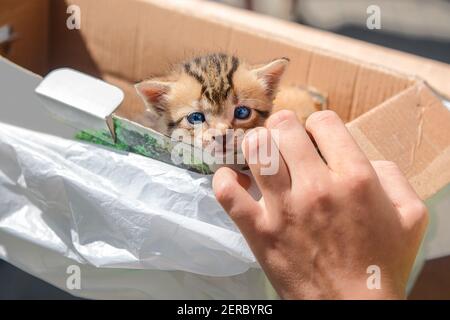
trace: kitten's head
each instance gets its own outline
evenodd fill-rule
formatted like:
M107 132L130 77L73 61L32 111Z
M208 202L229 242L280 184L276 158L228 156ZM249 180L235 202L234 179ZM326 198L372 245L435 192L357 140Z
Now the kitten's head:
M261 66L250 66L235 57L222 54L212 54L196 58L181 65L166 77L150 79L137 84L136 88L149 110L155 111L160 117L160 121L166 122L164 134L171 135L175 129L184 129L187 135L197 138L198 132L202 132L201 141L203 146L226 134L228 129L248 129L263 125L272 110L272 103L280 80L289 60L286 58L278 59Z

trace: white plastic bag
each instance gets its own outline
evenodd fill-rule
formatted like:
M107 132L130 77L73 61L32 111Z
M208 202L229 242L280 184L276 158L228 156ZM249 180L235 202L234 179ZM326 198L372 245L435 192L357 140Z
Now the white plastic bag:
M61 269L54 274L67 277L65 266L72 264L87 266L89 270L121 269L118 278L129 269L158 270L158 281L176 274L185 280L189 279L191 285L197 281L196 274L202 278L201 284L208 287L208 296L214 296L214 292L219 292L218 297L242 296L230 288L228 293L215 285L208 284L207 278L214 283L219 276L225 285L227 277L232 281L234 275L249 286L243 296L247 298L264 296L263 281L260 270L249 272L250 278L244 275L250 269L258 266L243 237L217 202L211 190L211 177L197 174L168 165L158 161L131 154L122 154L96 146L56 137L0 123L0 240L0 255L9 261L18 253L11 249L28 245L49 252L56 267ZM195 292L189 293L190 284L184 283L185 289L172 291L169 281L159 286L160 295L149 295L145 297L162 297L179 296L179 292L187 292L186 298L197 296ZM54 276L48 267L43 269L40 255L33 260L27 259L25 270L42 277L42 273L46 273L51 281ZM120 287L115 280L109 278L101 285L112 289L104 297L117 294ZM163 271L179 271L174 273L163 273ZM262 286L256 285L258 277Z

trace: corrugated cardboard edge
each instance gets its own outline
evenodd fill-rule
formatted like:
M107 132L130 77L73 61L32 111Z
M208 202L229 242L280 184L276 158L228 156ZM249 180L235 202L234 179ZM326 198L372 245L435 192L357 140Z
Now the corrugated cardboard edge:
M142 118L142 103L132 98L135 94L130 84L151 75L164 74L171 63L182 61L194 55L214 51L222 51L235 54L248 63L262 63L281 55L291 58L291 63L283 77L283 84L311 86L328 95L330 108L334 110L346 121L363 113L404 90L414 83L414 78L386 68L365 63L331 51L317 49L307 37L296 37L298 25L289 23L287 28L277 29L278 25L283 23L277 20L224 6L210 6L208 2L187 1L188 5L183 1L142 1L98 0L94 2L86 0L67 0L67 3L79 5L84 13L83 25L80 31L83 41L74 32L59 28L65 17L64 2L54 2L59 7L52 7L52 12L60 14L52 16L52 25L56 22L51 39L51 60L58 66L77 62L79 67L89 65L101 76L122 85L122 89L129 93L120 114L135 119ZM83 55L78 49L84 46L90 54L81 59ZM106 14L100 14L107 4L111 7ZM266 24L273 24L273 28L267 28ZM256 23L249 25L248 20ZM121 23L117 24L119 18Z
M302 44L320 52L331 52L335 54L376 66L388 69L403 74L414 74L421 78L426 79L432 88L450 100L450 65L444 63L407 53L339 35L309 27L239 9L226 7L221 4L198 0L194 1L172 0L161 1L155 0L138 0L174 10L209 19L216 22L233 23L234 27L256 32L274 35L292 43Z
M406 176L420 197L425 200L429 198L450 183L450 113L442 104L440 100L424 81L418 81L415 85L356 119L347 125L353 136L370 160L387 160L394 161Z

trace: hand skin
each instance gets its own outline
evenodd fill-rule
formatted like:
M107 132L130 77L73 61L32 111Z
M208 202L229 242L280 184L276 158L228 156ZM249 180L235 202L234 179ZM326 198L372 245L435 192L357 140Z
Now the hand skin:
M247 193L245 178L228 168L222 168L215 173L213 186L217 199L240 229L264 271L281 298L288 299L404 299L407 280L428 223L427 209L394 163L385 161L369 161L355 142L338 116L332 111L316 112L309 117L304 128L298 121L294 113L287 111L281 111L269 117L265 128L257 128L247 134L243 142L243 148L246 159L260 148L264 148L267 141L256 134L265 130L269 133L278 130L279 136L278 151L281 155L278 173L271 175L260 175L261 163L249 164L251 171L262 194L262 198L258 202ZM381 288L370 290L367 285L367 268L372 265L379 266L381 273ZM326 162L320 157L311 139L315 142Z

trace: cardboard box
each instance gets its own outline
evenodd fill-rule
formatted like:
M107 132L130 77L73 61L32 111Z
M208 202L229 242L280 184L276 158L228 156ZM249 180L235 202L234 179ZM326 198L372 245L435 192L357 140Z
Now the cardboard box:
M1 53L8 59L34 72L42 74L59 67L70 67L100 77L124 90L126 99L118 110L119 115L140 122L144 106L134 91L133 84L149 76L163 73L169 65L196 54L217 51L233 53L252 63L261 62L282 56L290 57L291 63L283 81L287 83L313 86L328 94L330 108L334 110L346 121L353 136L371 160L386 159L396 162L422 198L426 199L450 183L450 114L434 91L419 75L425 76L441 94L449 96L448 66L426 60L412 60L411 56L350 41L293 24L203 1L111 0L90 1L86 0L23 0L19 1L2 1L0 5L0 25L11 24L17 39ZM81 30L69 30L66 26L68 5L77 5L81 10ZM372 63L384 60L397 62L398 68L411 74L403 73ZM435 76L428 78L431 70Z

